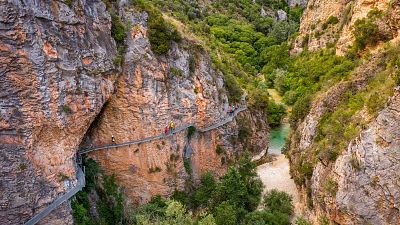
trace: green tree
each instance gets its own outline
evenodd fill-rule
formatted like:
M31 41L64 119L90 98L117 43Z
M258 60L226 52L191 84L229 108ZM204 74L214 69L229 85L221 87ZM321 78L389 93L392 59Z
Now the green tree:
M290 215L293 213L293 209L292 198L289 194L274 189L274 190L269 191L264 197L264 203L268 210L272 212L278 212L283 214Z
M226 201L224 201L216 207L214 211L216 216L215 218L216 224L221 225L234 225L237 223L237 219L236 210L233 205Z

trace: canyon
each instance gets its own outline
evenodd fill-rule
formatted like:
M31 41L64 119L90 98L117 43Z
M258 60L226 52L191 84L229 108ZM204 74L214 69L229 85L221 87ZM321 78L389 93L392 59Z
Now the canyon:
M194 7L175 7L155 1L85 1L10 1L0 1L0 224L23 224L65 194L82 184L82 180L77 179L81 157L94 159L100 166L105 175L114 175L129 207L147 204L154 196L171 197L177 190L190 192L206 171L218 177L224 176L245 151L249 151L256 161L270 154L275 154L276 160L257 166L257 172L264 185L263 194L275 188L293 195L294 216L304 217L312 224L384 224L391 225L400 224L400 115L399 66L400 0L380 0L330 1L326 0L264 1L187 1ZM68 199L37 224L73 224L77 222ZM317 70L324 65L310 66L298 82L292 77L302 58L309 60L326 56L326 63L333 58L334 68L325 74ZM280 126L270 129L278 106L270 107L263 98L275 103L285 103L288 114ZM144 143L121 144L154 136L161 137ZM81 151L103 146L108 147L80 155ZM298 11L301 16L299 27L292 21ZM175 39L162 43L163 35L172 35ZM201 128L217 125L226 119L222 125L203 132ZM245 15L230 13L244 7ZM306 84L310 73L312 85L304 87L297 84ZM238 35L225 27L251 35ZM171 121L178 131L171 134ZM91 192L90 202L99 197ZM285 33L288 40L277 41ZM229 113L233 106L241 112ZM270 19L264 10L275 14ZM239 21L233 23L229 13ZM263 15L252 15L250 9ZM273 34L263 37L265 30ZM156 28L162 35L153 35ZM189 8L185 14L178 10ZM92 207L92 214L99 213Z

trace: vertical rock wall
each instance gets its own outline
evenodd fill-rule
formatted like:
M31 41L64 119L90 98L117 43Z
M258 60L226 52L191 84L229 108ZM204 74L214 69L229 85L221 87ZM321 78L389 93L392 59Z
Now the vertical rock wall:
M307 7L301 19L300 34L295 41L292 53L298 53L306 48L312 51L331 45L336 44L336 50L337 54L342 55L347 51L348 47L353 44L354 38L352 33L355 22L359 19L366 18L368 14L371 10L376 9L386 12L384 17L379 20L379 32L383 35L392 38L398 37L400 32L399 25L400 13L399 15L400 6L398 1L380 0L376 1L366 0L349 1L339 0L330 1L324 0L312 0L308 2ZM334 17L338 19L337 23L329 22L329 17Z
M73 1L71 7L61 1L0 1L0 156L0 224L22 224L66 190L75 185L75 152L85 132L105 101L112 94L114 76L112 59L115 52L115 45L110 35L110 18L102 1ZM68 206L63 206L41 223L72 224L72 219Z

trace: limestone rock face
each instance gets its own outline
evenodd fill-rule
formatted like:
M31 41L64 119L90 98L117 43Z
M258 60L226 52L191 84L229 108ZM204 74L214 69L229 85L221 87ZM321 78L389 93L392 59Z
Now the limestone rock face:
M210 56L193 41L185 40L178 44L174 44L168 54L161 56L152 53L147 35L146 14L132 10L123 12L125 19L133 24L127 39L127 51L123 65L123 71L118 80L115 95L111 97L95 125L89 132L86 138L86 146L98 146L110 144L112 135L116 138L116 142L125 142L163 134L172 119L177 128L187 124L193 124L200 129L214 124L228 117L229 104L224 85L222 74L211 67ZM118 182L125 188L127 197L135 203L142 203L148 201L154 194L169 195L177 188L184 189L186 179L197 180L204 171L211 171L217 175L223 174L226 169L228 160L237 153L243 151L243 146L237 139L239 126L235 120L217 129L203 133L196 133L189 140L186 130L176 134L172 137L141 144L91 153L90 156L98 160L107 172L116 174ZM244 112L239 116L252 129L259 128L250 139L256 150L260 150L267 146L267 139L265 135L268 127L264 115L255 113ZM184 158L187 158L193 173L184 168ZM225 151L219 156L216 151L217 145Z
M105 101L113 93L114 69L112 58L115 54L115 45L110 34L110 17L102 1L95 0L74 4L71 8L61 1L0 1L0 162L0 224L22 224L66 190L75 185L75 152L87 129ZM42 223L71 224L70 206L61 207Z
M342 0L312 0L308 2L307 7L302 17L300 28L300 35L295 41L292 53L297 53L301 51L306 47L310 50L313 51L325 46L336 43L336 52L341 55L345 53L349 46L353 44L354 38L352 32L354 24L357 20L365 18L370 11L375 8L386 12L384 17L378 21L379 27L379 32L383 35L388 36L392 39L399 36L399 23L400 16L399 12L400 8L400 4L398 1L380 0L375 1L367 0L346 1ZM334 17L338 19L338 23L329 23L329 17Z
M349 145L346 152L336 161L334 168L334 172L340 176L337 177L338 185L338 189L336 197L337 206L341 211L348 212L351 216L343 215L342 224L360 224L366 221L372 224L400 224L400 218L399 214L400 206L400 162L400 111L400 90L399 88L389 102L387 107L382 111L366 131L362 132L360 136ZM359 168L354 168L352 160L359 164ZM353 220L355 214L359 219Z
M400 106L400 91L398 88L396 93L390 100L387 106L360 136L350 143L346 150L336 161L334 165L326 167L320 163L316 166L311 180L312 184L313 201L318 203L314 205L314 212L318 215L328 211L330 219L340 224L396 224L400 223L399 211L400 197L400 176L398 172L400 168L400 142L399 138L400 114L398 110ZM321 193L323 193L325 177L332 174L334 180L337 184L337 191L335 197L321 197ZM324 198L324 204L321 204L321 198Z
M307 5L307 1L309 0L289 0L287 1L289 5L290 6L292 7L297 6L306 7Z
M313 169L311 178L298 188L303 203L306 209L307 203L312 202L312 208L305 210L305 215L317 225L320 217L325 216L330 220L340 224L399 224L398 195L400 178L396 172L400 163L399 150L399 113L400 92L398 87L394 94L386 105L385 109L380 112L377 118L371 118L359 136L350 142L335 162L330 163L318 161ZM292 135L288 151L289 158L292 166L291 173L295 178L301 177L298 170L296 170L299 160L310 159L313 152L309 152L312 148L318 125L325 112L333 111L340 102L346 92L350 90L357 92L365 87L372 76L380 73L383 68L379 65L383 56L378 54L373 56L371 60L360 65L349 79L340 82L326 90L318 93L311 106L310 112L298 126L295 130L295 135ZM335 194L327 191L327 178L331 179Z
M287 1L289 5L290 6L292 7L297 6L306 7L307 3L308 0L289 0Z

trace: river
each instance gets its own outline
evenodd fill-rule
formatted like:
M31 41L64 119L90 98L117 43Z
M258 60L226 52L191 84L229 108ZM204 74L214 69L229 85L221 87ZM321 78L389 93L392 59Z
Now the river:
M271 162L263 164L257 167L257 172L263 183L265 187L264 189L264 193L268 192L269 190L276 189L280 191L283 191L289 194L293 197L293 203L295 207L295 215L300 215L300 211L299 198L297 190L293 179L291 179L289 172L289 161L281 151L284 146L285 142L290 130L290 126L287 122L283 122L283 124L276 128L272 129L269 135L268 154L273 155L275 159ZM270 94L274 100L278 103L282 103L280 97L275 90L269 89ZM256 159L262 156L260 155L255 157Z

